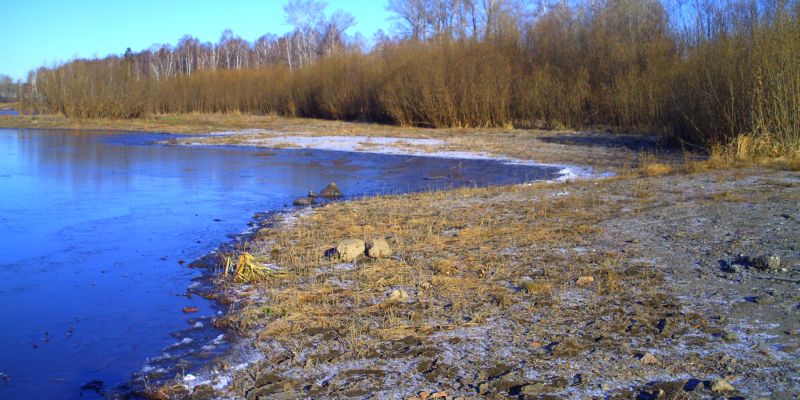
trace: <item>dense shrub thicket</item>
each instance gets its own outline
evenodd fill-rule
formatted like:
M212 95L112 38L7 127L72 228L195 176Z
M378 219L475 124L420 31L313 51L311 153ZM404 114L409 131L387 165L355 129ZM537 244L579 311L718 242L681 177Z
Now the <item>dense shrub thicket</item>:
M563 3L538 8L532 13L517 12L517 8L531 9L527 3L491 2L497 9L478 11L471 1L461 0L449 19L433 18L422 9L407 10L399 0L389 4L406 23L406 34L393 38L380 37L368 52L344 38L333 22L320 29L302 27L282 38L262 38L252 45L227 32L218 44L200 44L184 38L177 47L167 47L96 60L76 60L54 68L41 68L29 76L29 106L80 118L136 118L155 113L226 112L261 113L348 120L368 120L427 127L474 127L519 126L579 127L598 124L667 132L679 138L708 148L737 141L741 151L773 156L800 157L800 0L740 0L697 2L690 8L656 0L621 0L589 1L570 6ZM421 4L437 0L413 0L407 4Z

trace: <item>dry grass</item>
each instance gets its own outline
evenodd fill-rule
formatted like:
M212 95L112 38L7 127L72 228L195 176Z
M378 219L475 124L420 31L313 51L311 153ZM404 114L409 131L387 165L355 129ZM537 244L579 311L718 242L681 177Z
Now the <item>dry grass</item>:
M234 297L234 310L222 324L256 334L262 339L288 340L300 333L325 329L344 335L362 352L387 340L480 324L511 309L525 308L558 310L560 294L578 288L577 279L593 275L598 282L579 288L613 303L632 295L631 288L645 281L654 282L659 278L650 271L623 273L626 264L618 255L605 253L575 253L568 249L591 244L603 234L598 224L618 211L618 207L595 192L554 197L555 192L572 190L571 184L539 185L461 190L377 198L327 205L294 221L292 226L265 229L245 248L266 262L278 265L288 274L258 284L257 295ZM352 238L366 239L384 236L390 241L397 257L379 260L359 259L352 265L340 264L324 254L340 240ZM409 293L409 302L389 302L386 295L395 289L401 289ZM272 313L261 312L266 306Z
M669 165L661 163L655 162L649 162L647 163L643 163L640 168L643 175L652 177L665 175L673 172L673 167Z
M235 282L245 283L248 282L260 282L272 278L280 277L286 274L283 271L277 270L265 265L257 259L251 254L245 251L239 255L235 265L231 256L226 256L225 261L224 276L232 275Z

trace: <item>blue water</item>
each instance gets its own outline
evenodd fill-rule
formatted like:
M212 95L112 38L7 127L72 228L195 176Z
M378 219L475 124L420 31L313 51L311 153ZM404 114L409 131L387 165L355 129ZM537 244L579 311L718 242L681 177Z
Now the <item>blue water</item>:
M107 389L128 381L148 360L176 341L170 334L187 328L190 317L214 315L215 307L201 297L186 297L187 286L200 273L182 265L214 249L231 235L244 231L254 212L284 209L295 198L334 180L347 195L357 195L424 190L452 185L479 185L507 183L554 177L555 169L505 165L493 162L317 151L220 147L183 147L155 144L169 135L157 134L0 129L0 375L0 399L90 398L98 394L80 387L91 381L102 381ZM191 316L182 313L183 306L199 306L200 312Z
M16 110L10 109L0 109L0 116L5 115L9 115L13 116L18 115L18 112Z

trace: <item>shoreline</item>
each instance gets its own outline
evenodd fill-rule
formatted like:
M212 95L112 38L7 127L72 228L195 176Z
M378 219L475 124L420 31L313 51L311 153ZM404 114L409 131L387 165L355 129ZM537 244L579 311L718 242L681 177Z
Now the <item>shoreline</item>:
M227 241L211 252L189 263L189 268L201 270L201 274L192 281L187 293L213 300L216 307L224 313L211 318L225 317L231 311L229 299L238 297L247 291L248 284L243 288L232 287L229 282L222 281L222 262L220 258L224 254L235 254L237 245L256 239L261 231L267 229L290 229L298 219L312 215L318 207L349 202L400 196L413 196L421 192L379 194L366 197L355 195L333 200L328 200L309 206L293 206L287 210L258 211L248 224L249 228ZM234 375L265 359L264 354L254 354L252 341L232 328L221 328L226 346L211 362L200 365L197 370L185 375L183 379L166 384L160 388L174 395L173 391L185 389L192 391L199 387L202 391L209 387L216 391L224 390L234 380ZM338 152L398 155L452 159L479 160L538 167L561 168L558 178L495 186L493 187L522 186L536 184L554 184L577 179L586 180L601 177L592 173L590 168L574 166L543 164L528 160L518 160L491 156L484 154L460 153L458 157L451 154L422 153L400 150L392 151L349 150L317 146L295 148ZM144 387L142 378L152 372L163 372L163 368L157 369L149 363L140 371L135 374L136 392L159 399L162 395L140 391ZM158 144L191 146L196 145L218 146L218 144L184 144L170 143L171 139ZM214 135L186 136L185 141ZM260 148L264 147L245 143L234 146ZM193 327L176 333L179 337L183 333L197 330ZM221 335L214 340L217 346L222 344ZM436 190L441 194L459 188ZM220 365L226 365L222 371L215 368ZM163 357L156 357L159 361L163 361ZM123 392L130 390L123 387Z
M458 160L477 160L497 162L509 165L520 165L536 167L558 168L560 176L552 181L559 181L579 179L589 179L614 176L612 171L595 173L592 167L576 165L544 163L529 159L522 159L488 153L465 150L456 151L448 150L448 143L441 139L423 139L377 136L317 136L291 135L269 132L269 136L252 139L247 138L254 132L213 132L205 134L161 141L162 144L192 147L193 146L214 146L223 145L273 149L277 148L308 149L348 153L359 153L440 158ZM233 143L224 142L222 143L212 140L220 137L233 138Z
M237 245L255 239L261 230L270 229L277 225L286 228L291 226L291 221L312 214L316 208L330 204L363 200L364 196L352 195L339 200L330 200L310 206L295 206L287 210L273 210L257 212L248 224L249 228L227 241L211 252L189 263L190 268L199 269L201 273L187 290L187 294L196 295L212 300L218 309L226 314L230 311L230 305L226 299L240 295L242 290L232 289L228 285L218 286L223 263L219 258L224 254L235 253ZM204 388L209 386L215 390L224 389L233 378L233 374L263 360L263 355L254 355L248 339L242 337L234 330L222 328L222 334L213 339L213 345L223 349L221 354L215 350L206 353L217 354L213 361L199 365L197 370L185 375L182 380L164 385L161 389L175 390L177 385L192 390L198 387ZM402 155L451 159L478 160L538 167L560 168L559 177L555 179L516 183L511 186L562 182L569 179L592 179L596 176L590 173L591 168L542 164L532 161L493 157L485 154L461 153L457 155L406 151L400 148L395 151L350 150L318 146L294 148L349 153L358 153ZM136 372L133 381L134 392L158 398L162 395L143 392L147 376L152 373L177 372L172 368L164 369L164 361L177 357L167 352L171 347L153 359L157 364L149 363L140 371ZM169 139L154 144L195 146L172 141L189 141L201 138L217 136L212 133L203 135L179 134L186 136L180 139ZM192 353L205 349L204 342L196 341L190 347L188 356L181 356L182 360L193 359ZM386 193L369 196L365 199L418 194L417 191L399 194ZM189 332L196 333L198 328L192 327L171 334L179 339ZM213 369L220 365L226 365L224 370L214 374ZM247 143L232 146L264 148ZM125 384L121 388L123 393L131 391ZM218 315L213 317L210 325L215 327L213 321ZM441 193L453 189L436 190ZM219 146L219 144L211 143L206 146ZM303 139L302 135L293 137Z

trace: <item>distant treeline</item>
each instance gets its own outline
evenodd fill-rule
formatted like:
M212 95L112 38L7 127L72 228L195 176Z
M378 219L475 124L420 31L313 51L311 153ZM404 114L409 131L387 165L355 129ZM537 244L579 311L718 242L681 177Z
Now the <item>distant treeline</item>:
M29 74L29 107L73 117L139 118L153 113L226 112L261 113L349 120L366 120L427 127L578 127L598 125L667 132L686 141L708 147L744 138L751 150L762 154L800 156L800 0L699 0L692 2L645 0L611 0L549 3L506 0L391 0L388 8L396 14L396 35L377 34L369 50L363 50L362 39L344 34L354 21L346 12L324 15L324 4L311 0L294 0L286 5L287 19L296 29L283 37L263 36L252 44L226 31L218 43L201 43L187 35L175 46L156 46L146 51L96 60L76 60L54 68L42 68Z
M18 82L14 82L11 77L4 75L0 75L0 103L16 102L19 101L21 92L23 89L23 85Z

